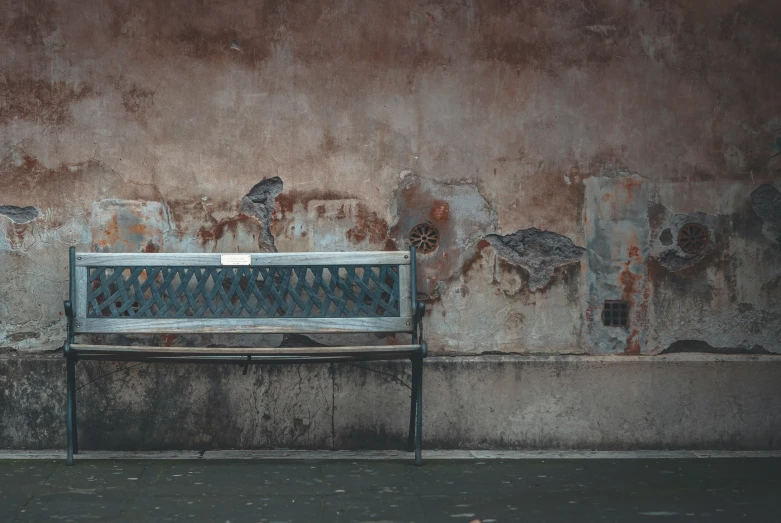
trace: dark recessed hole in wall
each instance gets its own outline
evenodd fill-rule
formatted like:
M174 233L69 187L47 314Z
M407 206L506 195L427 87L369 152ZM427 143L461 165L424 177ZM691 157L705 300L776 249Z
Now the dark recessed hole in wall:
M662 232L660 236L660 241L663 245L668 246L672 244L673 242L673 236L670 228L665 228Z
M438 247L439 241L439 232L431 223L427 222L413 227L409 235L409 241L420 253L424 254L432 252Z
M628 327L628 317L629 305L627 301L615 300L606 300L604 303L604 307L602 313L602 321L605 326L618 327Z
M709 243L709 233L706 227L697 223L688 223L679 230L677 242L679 247L687 254L699 254L706 248Z

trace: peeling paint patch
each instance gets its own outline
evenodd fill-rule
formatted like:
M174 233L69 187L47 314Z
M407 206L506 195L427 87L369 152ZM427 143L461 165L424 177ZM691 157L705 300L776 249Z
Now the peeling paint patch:
M271 226L271 230L278 246L287 251L329 251L353 250L357 248L363 250L396 250L394 244L388 235L388 227L386 219L371 209L362 201L349 194L332 191L314 190L316 191L289 191L279 195Z
M675 250L670 250L663 252L658 259L659 263L665 268L673 272L683 270L692 266L698 263L703 259L703 255L681 255Z
M474 255L457 278L440 285L441 295L430 303L426 320L427 340L432 354L541 353L582 353L586 349L580 341L581 317L578 301L577 290L580 280L580 264L557 268L554 277L555 285L551 285L546 292L532 293L527 290L528 271L501 258L486 240L481 240Z
M131 200L106 199L94 203L91 216L92 244L94 252L146 252L150 250L150 243L152 251L159 250L163 236L164 211L162 203Z
M649 293L646 261L649 253L650 231L648 212L649 189L646 182L639 176L634 175L627 177L593 177L586 180L586 204L584 212L584 226L586 241L587 286L581 290L585 320L583 326L584 341L589 344L589 350L604 354L641 354L646 352L649 329L648 311ZM628 327L610 327L603 325L598 313L606 300L625 300L629 306Z
M265 179L252 187L247 195L242 200L242 206L241 210L246 214L253 215L265 223L269 222L274 211L276 197L283 191L283 182L280 177L276 176L271 178Z
M586 248L575 245L569 238L550 231L542 231L535 228L521 230L504 236L492 234L484 237L502 258L525 269L529 272L529 290L534 291L547 287L553 276L555 268L579 262Z
M431 253L418 255L418 291L432 297L441 291L441 284L463 274L477 253L479 243L485 234L496 231L497 214L472 182L453 182L445 183L423 178L407 171L403 176L391 202L391 214L394 218L389 234L400 248L408 248L410 231L419 224L429 223L435 227L439 234L438 247Z
M715 347L702 340L680 340L671 344L665 349L660 352L660 354L687 353L701 353L724 354L773 354L760 345L756 345L744 347Z
M10 205L0 206L0 214L5 216L15 223L19 223L21 224L30 222L36 219L40 214L36 208L31 206L21 207Z
M752 192L750 198L752 207L755 213L766 223L778 229L781 229L781 191L769 184L763 184Z
M249 193L243 197L241 205L241 212L248 215L256 217L262 224L261 236L259 242L265 245L268 250L276 253L276 249L273 236L270 229L272 219L275 209L276 199L283 189L283 182L280 177L276 176L261 181L250 189Z

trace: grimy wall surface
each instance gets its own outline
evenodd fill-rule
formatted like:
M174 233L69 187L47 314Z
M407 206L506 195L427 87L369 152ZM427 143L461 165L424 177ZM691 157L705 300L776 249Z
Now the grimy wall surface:
M705 376L696 361L715 365L721 395L748 385L766 386L759 404L769 407L779 391L771 375L781 350L781 3L774 1L412 1L111 1L1 0L0 5L0 353L0 446L61 446L63 303L67 290L67 247L106 252L224 252L405 249L411 229L420 223L439 232L436 249L419 257L419 287L427 300L426 335L440 380L430 379L430 394L447 396L489 379L482 365L502 366L496 390L460 403L481 410L479 399L522 396L525 388L506 368L531 361L561 362L550 355L589 355L617 365L618 381L584 363L576 380L551 390L565 403L594 390L579 383L623 388L635 376L644 383L662 368L674 368L654 409L667 412L670 390ZM377 419L383 397L369 394L338 408L355 410L347 426L355 438L339 439L336 408L341 383L366 384L365 370L339 366L257 371L251 390L228 370L140 366L126 371L114 365L84 365L78 380L84 386L108 372L120 371L84 389L87 423L131 437L82 439L97 447L114 445L335 446L393 445L403 431ZM426 411L442 445L619 445L612 438L570 437L581 429L565 423L540 440L516 432L552 409L532 402L512 430L500 438L483 419L484 433L466 432L467 416ZM779 417L763 418L764 428L736 414L721 441L740 446L778 447ZM202 421L194 404L217 401L237 418L286 427L274 437L230 424ZM169 438L133 434L161 409L190 410L191 423L173 422ZM716 361L698 358L676 367L666 354L682 352L764 354ZM628 326L604 326L605 301L625 302ZM700 445L703 440L626 436L627 445ZM729 369L753 365L731 389ZM160 343L181 344L202 341L164 335ZM614 408L614 426L636 435Z

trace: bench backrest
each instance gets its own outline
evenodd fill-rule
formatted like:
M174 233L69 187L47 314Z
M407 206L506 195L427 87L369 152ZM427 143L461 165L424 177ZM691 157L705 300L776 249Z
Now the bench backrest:
M77 253L70 248L71 282L70 298L73 304L74 333L282 333L413 332L414 251L340 253L336 252L247 254Z

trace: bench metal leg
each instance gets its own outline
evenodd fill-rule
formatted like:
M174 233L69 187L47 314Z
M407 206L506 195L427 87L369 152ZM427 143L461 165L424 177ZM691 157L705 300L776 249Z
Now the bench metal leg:
M78 414L77 416L78 408L78 400L77 385L75 369L76 365L76 360L74 357L73 368L72 391L72 405L73 411L72 415L73 431L73 455L79 454L79 446L78 423Z
M73 456L77 443L76 427L75 380L75 358L67 357L67 411L66 418L67 440L67 464L72 466L73 460Z
M411 390L410 413L409 433L408 440L408 450L411 451L415 449L416 415L417 393L416 368L415 358L411 358L412 367Z
M423 362L422 357L418 357L413 360L413 377L416 407L415 406L416 419L415 442L415 464L421 466L422 462L421 450L422 444L422 382Z

